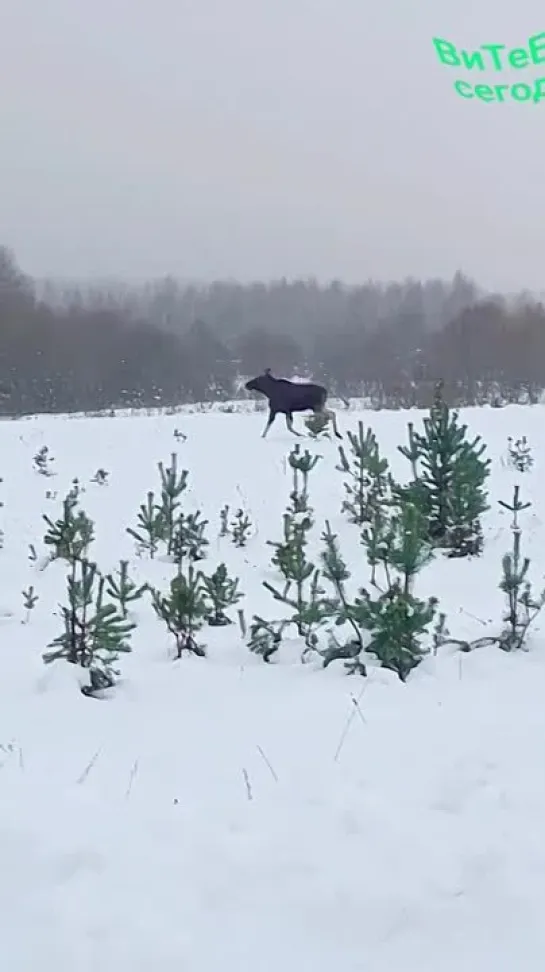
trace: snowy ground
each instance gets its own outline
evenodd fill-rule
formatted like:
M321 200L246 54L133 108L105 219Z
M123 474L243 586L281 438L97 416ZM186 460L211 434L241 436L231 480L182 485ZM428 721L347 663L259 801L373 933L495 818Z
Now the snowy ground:
M136 559L126 526L134 526L139 505L158 483L157 462L178 451L180 464L190 470L190 503L201 508L213 525L209 564L225 560L241 579L245 613L277 614L261 581L270 576L268 539L278 539L290 485L283 461L294 442L279 421L262 441L263 415L198 414L194 415L63 420L44 418L2 424L2 524L5 534L0 605L3 665L0 691L0 967L8 972L217 972L455 972L541 972L545 962L545 633L537 625L527 653L509 656L495 649L461 655L449 649L425 661L405 686L384 670L373 668L367 680L345 677L340 666L300 665L298 650L269 667L248 652L236 627L208 632L209 658L171 661L171 640L145 602L139 602L133 655L122 657L123 680L110 701L88 700L79 691L72 667L44 666L40 655L61 627L56 605L64 599L65 570L58 562L41 571L27 559L29 543L42 553L43 512L56 516L75 475L87 486L81 504L96 522L95 556L102 570L114 570L122 556L130 558L132 573L165 587L173 568ZM535 585L541 588L545 571L543 408L468 409L463 417L487 442L494 462L490 485L492 509L485 519L486 554L475 562L436 560L420 579L419 592L439 595L453 635L473 638L498 629L503 605L498 587L502 553L510 548L509 515L498 508L498 499L511 500L514 475L501 464L508 435L527 435L537 457L533 471L520 477L522 496L535 504L522 517ZM321 460L311 482L319 533L327 516L361 585L368 576L356 529L341 516L342 482L334 443L320 443ZM407 413L341 413L343 428L355 428L359 417L373 426L396 474L409 475L407 464L394 447L406 441ZM216 538L219 510L224 503L248 508L258 530L244 551ZM44 444L52 450L57 477L46 480L33 470L33 457ZM26 625L21 591L32 583L41 598ZM88 482L100 466L111 473L106 487ZM189 437L181 444L172 435L177 426Z

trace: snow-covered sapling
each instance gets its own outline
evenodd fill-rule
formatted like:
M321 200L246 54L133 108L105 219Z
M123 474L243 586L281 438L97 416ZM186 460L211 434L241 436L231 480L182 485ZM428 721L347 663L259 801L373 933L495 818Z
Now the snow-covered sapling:
M522 438L513 441L512 437L508 437L508 457L509 465L518 472L523 473L528 471L532 468L534 461L530 445L528 444L526 436L522 436Z
M166 596L156 590L152 590L152 603L156 614L165 624L168 630L175 638L177 659L181 658L183 651L188 651L201 657L205 657L205 649L197 643L195 636L202 626L209 611L200 575L190 563L186 576L180 572L170 581L170 592Z
M31 584L28 589L22 591L23 603L26 613L23 623L29 623L31 613L38 601L40 597L34 592L34 588Z
M72 481L72 486L69 492L69 496L76 501L80 501L79 500L80 495L86 491L85 486L82 485L76 476Z
M235 513L230 525L231 538L234 545L239 548L245 547L249 538L252 528L252 523L248 514L242 509L238 509Z
M128 614L128 604L140 599L144 593L148 588L148 584L137 585L131 580L128 574L128 561L124 560L120 560L120 567L116 577L112 574L106 575L106 581L107 585L106 592L113 602L118 602L123 618L127 618Z
M283 632L290 622L286 620L274 622L268 622L256 614L250 627L250 634L248 644L249 650L262 657L266 663L270 663L271 658L278 650L282 641Z
M33 461L35 470L40 474L46 477L50 477L55 475L51 467L51 465L54 461L53 457L49 454L49 449L47 446L43 446L34 457Z
M148 491L146 504L141 504L138 515L136 529L127 526L126 531L137 541L137 552L140 554L145 551L149 553L151 560L155 557L160 543L165 535L165 522L163 508L156 503L153 491Z
M48 528L44 537L44 543L51 549L50 560L65 559L70 563L87 557L90 546L94 539L94 523L83 510L76 511L78 503L78 493L73 488L68 494L63 502L63 516L54 521L44 513L43 518Z
M317 439L321 437L330 439L331 437L329 430L329 418L322 413L313 413L305 419L305 425L312 439Z
M358 434L348 431L348 438L352 456L348 458L344 447L339 446L340 465L336 468L348 475L349 479L344 482L346 497L342 505L342 511L346 512L350 521L360 526L370 520L373 508L387 497L389 483L388 462L381 457L377 439L372 429L368 428L365 433L363 423L361 420L358 424Z
M201 575L203 589L210 606L207 616L207 621L210 626L223 626L233 624L232 620L224 613L230 608L237 604L243 596L239 589L239 579L229 577L225 563L221 563L211 576Z
M198 561L206 557L206 549L209 545L209 541L204 534L209 521L201 518L200 510L189 514L180 514L174 526L170 547L170 551L175 563L181 563L186 557L193 561Z
M313 455L307 450L301 452L300 444L296 444L288 456L288 462L293 472L293 487L290 496L291 505L289 509L292 514L306 513L310 511L308 503L308 484L310 472L314 469L321 457L318 455Z
M99 575L96 564L83 559L73 562L71 571L67 578L68 594L68 605L60 607L65 630L47 646L52 650L44 652L43 659L46 664L61 659L88 669L91 675L91 687L112 686L120 672L114 667L120 655L131 651L129 636L136 626L122 617L113 604L104 603L105 578ZM88 691L84 694L93 694Z
M107 471L100 467L90 481L99 485L106 485L108 480L109 474Z
M545 591L537 597L533 596L531 583L528 577L528 571L531 563L530 558L521 556L521 538L522 532L517 515L530 507L531 503L522 503L519 498L520 488L517 484L514 488L513 502L509 504L499 500L501 506L513 514L511 527L513 542L512 552L505 554L502 560L503 576L499 586L507 599L508 608L504 618L505 627L499 639L499 646L507 652L524 647L529 627L545 605Z
M422 643L422 637L434 619L437 602L437 598L429 598L425 601L415 598L412 594L404 594L401 579L396 579L388 591L373 600L364 588L361 592L361 597L356 600L356 616L359 622L371 635L365 651L376 656L383 667L390 669L397 673L401 681L405 681L412 670L419 664L427 652Z
M220 511L220 529L219 536L222 538L228 536L230 531L229 528L228 518L229 514L229 505L224 505Z

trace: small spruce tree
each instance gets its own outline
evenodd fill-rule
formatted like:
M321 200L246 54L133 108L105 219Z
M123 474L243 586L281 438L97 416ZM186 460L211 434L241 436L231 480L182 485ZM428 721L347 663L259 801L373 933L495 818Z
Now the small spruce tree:
M530 445L528 443L525 435L521 438L513 441L512 437L508 437L508 457L509 465L519 473L523 473L527 472L532 468L534 461Z
M170 545L170 552L175 562L178 563L187 557L194 562L204 559L209 542L205 535L205 531L209 521L201 519L200 510L192 513L179 515L174 526L172 538Z
M225 612L239 602L243 596L239 589L239 579L229 577L225 563L221 563L211 576L201 575L203 589L210 606L206 618L209 625L216 627L228 625L233 623Z
M292 470L293 476L293 487L290 496L291 505L290 512L294 514L309 512L308 497L309 499L308 486L310 473L316 466L321 457L317 455L313 455L307 450L301 452L300 444L296 444L288 456L288 462Z
M176 576L171 580L169 593L165 596L156 590L152 590L152 602L155 613L165 624L169 632L174 636L176 647L176 659L181 658L183 652L187 651L201 657L205 657L206 653L203 647L196 642L196 635L202 626L209 610L203 588L201 575L195 571L193 565L189 564L187 575L183 573L180 565Z
M238 509L235 514L231 523L230 529L232 541L235 547L242 548L246 546L252 529L252 523L248 514L242 509Z
M126 531L137 541L137 551L139 555L145 551L149 553L150 558L153 559L166 532L165 519L163 508L156 503L154 492L150 490L147 494L147 500L145 504L141 504L138 515L136 529L127 526Z
M260 616L255 615L250 626L250 634L248 644L249 650L263 658L263 662L270 663L272 656L278 651L281 644L284 631L290 623L286 620L272 622L268 622Z
M500 647L505 651L512 651L524 647L529 627L545 605L545 590L538 598L533 595L531 582L528 577L530 558L522 556L521 547L522 532L518 519L519 513L529 508L531 503L522 503L519 498L520 488L517 484L514 488L513 502L509 504L499 500L501 506L513 514L513 518L511 527L513 542L512 552L505 554L502 560L503 576L499 587L506 596L508 608L503 620L505 625L499 640Z
M229 513L229 505L224 505L220 511L220 529L219 536L222 538L228 536L230 532L228 519Z
M337 536L332 531L329 521L326 521L325 530L322 536L324 547L320 556L324 578L331 584L334 590L335 597L331 605L337 626L346 622L352 627L352 637L349 642L343 645L331 636L328 650L323 655L325 668L333 660L337 658L357 658L364 650L364 644L361 629L354 617L354 613L346 591L346 583L350 578L350 573L341 553ZM360 660L359 664L361 674L366 675L365 666Z
M34 467L39 474L46 477L50 477L55 475L50 465L54 462L54 458L50 455L48 446L43 446L34 457Z
M346 497L342 505L342 511L346 512L351 522L361 526L371 519L373 509L384 500L388 493L389 481L387 460L381 457L377 439L372 429L368 428L364 435L363 421L358 422L358 433L347 432L352 457L349 459L343 446L339 446L340 465L336 468L349 476L349 481L344 483Z
M107 485L109 473L105 470L103 468L99 468L94 475L90 481L99 485Z
M434 620L438 598L431 597L424 601L416 597L413 592L414 577L431 561L433 554L428 535L426 518L419 507L408 501L400 501L390 520L383 563L387 581L387 589L373 600L367 590L362 588L354 606L354 616L357 622L369 632L370 640L366 649L368 653L376 655L382 666L395 671L401 680L405 681L412 669L416 667L427 652L422 643L422 637Z
M112 574L107 574L106 579L107 586L106 592L113 602L119 604L122 616L125 620L128 615L128 604L140 599L149 586L147 584L137 585L131 580L128 574L128 560L120 560L120 567L116 577Z
M92 690L113 685L119 673L115 666L120 654L131 651L129 636L136 626L122 617L113 604L104 602L105 578L99 575L96 564L83 559L74 562L67 578L68 596L68 605L60 607L65 630L47 646L52 650L44 652L43 659L46 664L62 659L90 670L91 686L84 694L92 694Z
M167 554L171 557L174 548L178 517L177 512L180 506L179 498L187 488L188 469L178 473L177 462L177 454L171 453L171 466L166 468L161 461L158 465L161 479L162 521L164 525L164 534L162 538L167 543Z
M305 419L305 425L309 433L310 438L315 440L321 437L323 438L332 439L329 430L329 419L324 413L314 413Z
M44 513L43 518L48 528L43 538L45 545L51 549L50 560L65 559L70 563L87 557L90 546L94 539L94 523L83 510L77 510L79 493L74 487L67 495L63 502L63 516L55 521Z
M439 382L430 414L424 421L424 433L417 433L409 423L409 447L398 447L400 451L412 464L414 480L408 487L398 489L398 494L419 505L429 524L429 536L435 545L450 548L459 555L478 554L482 546L482 536L480 528L480 517L488 508L485 484L490 471L490 460L483 457L486 447L478 435L470 442L467 437L467 426L459 424L458 411L451 411L443 398L442 386Z
M332 611L323 597L324 593L320 585L320 571L308 557L307 549L310 532L313 526L313 512L309 500L309 477L320 457L311 455L306 449L303 454L297 444L287 458L293 473L293 483L290 495L290 505L283 517L283 540L278 542L266 541L275 550L271 561L283 576L285 582L281 591L265 580L262 584L272 595L275 600L292 611L287 623L295 625L299 636L303 637L305 642L304 658L308 652L317 648L317 630ZM262 646L266 642L278 646L286 624L270 629L264 628L259 618L254 618L252 638ZM276 631L271 643L271 630Z
M23 605L26 611L26 615L23 623L27 624L30 620L31 613L35 607L40 597L34 592L34 588L31 584L28 589L22 592L23 600Z
M324 592L320 585L320 571L307 556L308 534L312 526L310 515L286 513L284 517L284 538L282 542L270 544L276 548L272 560L273 564L278 567L286 581L281 591L267 581L263 581L263 585L273 596L275 600L290 608L292 612L290 620L296 627L299 636L303 637L307 648L313 648L317 645L316 630L331 613L323 597Z

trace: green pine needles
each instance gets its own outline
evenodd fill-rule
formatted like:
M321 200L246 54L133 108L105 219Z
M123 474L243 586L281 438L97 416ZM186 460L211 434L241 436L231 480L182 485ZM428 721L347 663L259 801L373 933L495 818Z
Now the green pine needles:
M62 659L90 671L90 684L84 687L84 694L92 694L99 689L113 686L120 673L115 667L120 655L131 651L130 636L136 625L125 618L115 604L106 600L106 578L100 575L96 564L84 559L73 560L71 571L67 578L67 605L60 607L64 628L49 646L50 650L44 653L43 659L46 664Z
M351 522L360 526L371 520L375 511L389 494L390 479L387 460L381 457L377 440L373 431L369 428L364 432L363 422L359 421L357 435L349 430L347 434L351 453L349 458L343 446L338 446L340 463L337 469L349 477L344 483L346 496L342 506L342 512L346 513Z
M490 459L484 457L486 447L479 435L469 441L467 425L459 423L459 412L450 410L443 398L442 385L438 384L429 416L424 419L424 433L416 432L412 423L409 423L409 446L399 446L399 450L411 463L414 480L406 487L398 487L397 491L414 502L427 518L430 541L436 546L448 549L449 555L458 557L479 554L482 549L483 541L480 517L488 508L486 482L490 472Z

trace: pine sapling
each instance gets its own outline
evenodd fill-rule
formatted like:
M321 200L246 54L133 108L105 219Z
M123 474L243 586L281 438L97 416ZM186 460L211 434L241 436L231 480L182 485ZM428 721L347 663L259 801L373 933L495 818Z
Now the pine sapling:
M373 586L378 587L376 576L377 567L381 564L386 575L387 584L389 584L388 556L393 539L393 529L391 519L384 503L378 503L371 508L371 517L369 523L364 526L361 533L361 540L366 550L368 563L371 567L371 575L370 582Z
M43 446L34 457L33 461L35 470L41 475L46 477L50 477L55 475L50 465L54 462L54 458L50 456L48 446Z
M364 650L364 646L361 629L354 619L352 608L347 596L345 586L351 575L340 551L337 535L332 532L329 521L326 521L325 528L322 538L325 548L321 553L320 557L322 565L323 576L334 587L335 597L334 605L337 625L348 623L352 627L353 636L349 644L348 655L346 645L340 645L334 638L330 638L330 646L324 657L324 667L337 657L353 657ZM362 675L367 673L362 665Z
M239 589L239 578L229 578L225 563L221 563L211 576L201 575L203 589L209 603L209 609L207 615L207 621L210 626L218 627L233 624L232 620L224 613L230 608L237 604L243 596Z
M209 521L201 519L200 510L190 514L180 514L175 522L170 547L170 551L175 563L181 563L186 557L195 562L204 559L209 542L205 535L205 531Z
M519 473L523 473L529 471L532 467L534 463L531 448L528 443L525 435L521 438L513 441L512 437L508 437L508 457L509 465Z
M342 511L347 513L350 521L360 526L370 520L373 507L387 495L388 485L388 461L381 457L376 436L369 427L364 435L363 421L358 422L358 433L347 432L352 455L350 461L343 446L339 446L340 465L335 468L349 476L349 481L343 484L347 495L342 505Z
M291 506L289 509L291 513L296 514L310 512L308 501L309 497L308 486L310 472L314 469L321 457L317 455L313 456L307 449L302 454L300 444L296 444L288 456L288 461L293 473L293 487L290 496Z
M235 514L231 523L230 529L232 541L235 547L242 548L246 546L252 529L252 523L250 517L244 510L238 509Z
M205 657L205 649L197 643L195 636L202 626L209 610L202 584L201 575L195 571L194 566L190 564L186 575L179 570L176 576L170 581L170 592L166 596L156 590L152 590L152 603L156 614L165 624L169 632L174 636L176 647L176 659L181 658L183 651L188 651L200 657Z
M62 659L90 670L92 687L112 686L120 672L114 667L120 655L131 651L129 637L135 626L120 615L115 606L104 602L105 578L99 575L96 564L83 559L74 562L67 578L68 592L68 606L60 607L65 630L47 646L53 650L44 653L43 659L46 664Z
M30 620L31 612L35 607L40 597L34 592L34 588L31 584L28 589L22 592L23 599L23 603L26 613L23 623L27 624Z
M128 571L128 561L124 560L120 560L120 567L116 577L112 574L106 575L106 581L107 585L106 592L113 602L118 604L123 618L126 619L128 615L128 604L140 599L144 593L148 588L148 584L137 585L129 578Z
M360 597L356 602L356 615L360 624L369 631L370 637L366 650L377 657L382 666L397 673L401 681L405 681L412 670L419 664L426 653L421 641L422 636L434 619L437 602L437 598L430 598L425 602L416 598L412 595L404 593L401 580L396 578L387 592L372 600L368 592L363 588Z
M220 529L219 536L222 538L228 536L230 532L229 527L228 519L229 513L229 505L224 505L220 511Z
M321 437L331 439L331 436L329 430L329 419L324 413L313 413L305 419L305 425L309 433L310 438L315 440Z
M485 484L490 471L490 459L484 457L486 446L478 435L470 442L467 437L467 425L459 425L459 412L450 410L443 398L442 386L438 383L429 416L424 419L424 433L417 433L409 424L409 447L398 447L400 452L410 460L415 480L407 487L399 487L397 493L419 506L429 522L429 537L436 545L453 549L461 556L479 552L481 546L479 517L488 508Z
M368 653L375 654L383 666L396 672L401 680L405 681L411 670L419 664L426 652L421 640L435 616L438 600L433 597L424 601L415 597L412 590L414 578L432 558L432 551L428 536L426 519L421 510L412 503L405 501L400 503L390 520L383 562L387 579L387 590L373 600L367 590L362 588L353 608L353 615L357 624L369 632L370 640L366 649ZM399 575L392 580L394 572Z
M171 467L165 468L162 462L158 464L161 480L161 492L163 521L165 530L163 538L167 545L167 553L170 557L173 553L174 539L176 530L177 512L180 506L179 498L187 488L188 470L184 470L178 475L177 462L177 454L171 453Z
M67 495L63 503L63 516L55 521L44 513L43 518L48 527L43 539L46 546L51 548L50 560L65 559L70 563L87 557L90 546L94 539L94 523L83 510L76 511L78 503L78 494L73 488Z
M514 488L513 500L511 504L499 501L501 506L514 514L511 526L513 541L512 552L505 554L502 560L503 576L499 587L506 596L508 608L504 618L505 627L499 638L499 645L505 652L524 648L529 628L545 604L545 591L537 598L533 595L531 582L528 578L528 571L531 563L530 558L521 556L521 539L522 531L518 521L518 514L530 507L531 503L522 503L519 498L520 488L517 484Z
M282 641L283 634L289 622L285 620L274 622L268 622L256 614L250 626L250 635L248 643L249 650L262 657L265 663L270 663L271 658L278 650Z
M404 596L412 595L414 577L430 563L434 555L433 550L427 535L427 525L421 510L416 506L410 503L401 503L391 518L387 550L387 565L397 571L401 576L401 586Z
M90 481L99 485L107 485L109 473L105 470L103 468L99 468L94 475Z
M299 636L303 637L307 648L315 648L317 643L316 630L331 614L331 606L323 599L324 592L320 585L320 571L307 557L308 533L312 525L311 517L307 514L295 515L288 513L284 515L284 542L270 544L276 548L272 560L273 564L278 567L286 581L281 591L266 581L262 585L273 595L274 599L292 609L290 620L296 627Z
M146 550L149 554L150 559L154 559L160 543L165 535L165 521L163 508L156 503L153 491L148 491L146 504L141 504L138 515L136 529L127 526L126 531L137 541L137 551L139 555Z

